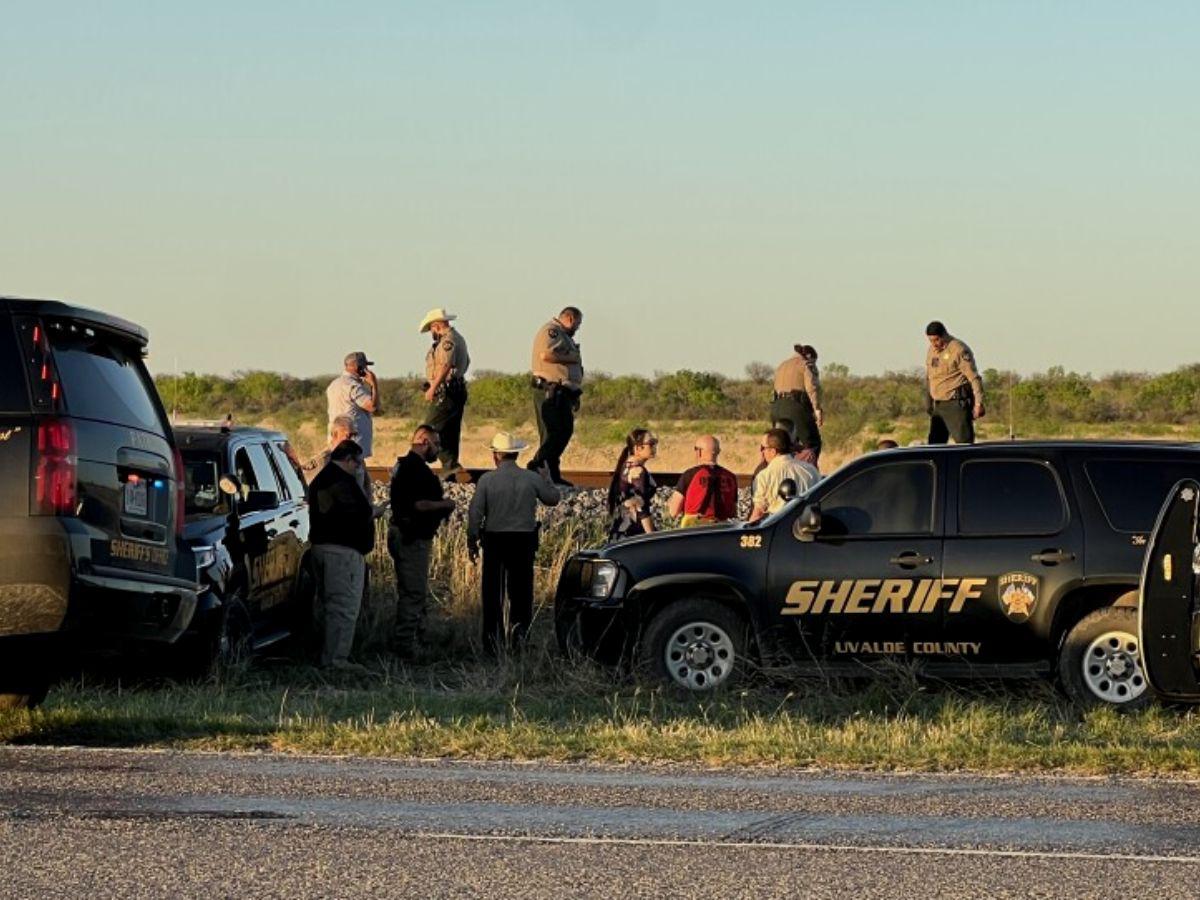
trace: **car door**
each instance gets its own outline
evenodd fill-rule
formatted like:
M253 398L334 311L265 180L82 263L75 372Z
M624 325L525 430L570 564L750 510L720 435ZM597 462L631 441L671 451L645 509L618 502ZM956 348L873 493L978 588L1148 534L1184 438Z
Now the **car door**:
M281 590L285 590L281 573L281 546L279 540L281 511L277 502L273 508L248 511L243 508L239 513L240 544L245 556L244 564L246 576L247 594L245 600L256 634L269 627L268 614L278 603ZM243 441L232 451L232 468L246 492L271 492L278 498L280 490L264 443L257 441Z
M879 460L849 471L814 488L807 503L820 505L821 530L809 541L800 530L801 510L789 531L780 531L773 544L769 578L785 641L792 643L797 657L851 661L890 656L906 656L935 633L939 606L954 601L954 591L944 596L938 576L941 570L941 470L935 458L924 456L907 459Z
M305 484L280 443L271 440L266 446L276 480L280 487L280 503L274 526L277 531L273 539L279 558L281 580L276 603L270 608L269 619L280 629L290 629L294 621L293 598L298 584L297 578L304 555L308 548L309 520Z
M1056 454L998 454L959 456L950 475L943 579L982 583L983 591L959 609L943 609L942 639L959 647L963 658L974 663L1042 663L1052 656L1046 638L1052 631L1052 617L1059 600L1083 579L1083 528L1063 486Z
M1169 494L1150 538L1141 580L1139 626L1142 663L1150 683L1157 692L1169 699L1200 702L1200 672L1197 668L1198 631L1200 612L1197 608L1200 580L1200 480L1186 479L1179 482Z

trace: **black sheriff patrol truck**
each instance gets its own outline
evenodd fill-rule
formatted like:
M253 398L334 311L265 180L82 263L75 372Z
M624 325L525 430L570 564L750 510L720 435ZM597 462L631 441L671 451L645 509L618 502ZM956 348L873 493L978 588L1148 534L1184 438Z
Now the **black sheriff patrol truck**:
M1012 442L883 450L854 460L760 523L655 533L580 553L565 566L556 594L556 628L562 649L626 663L669 683L700 692L718 688L751 667L817 668L831 674L860 674L882 660L906 660L928 674L946 678L1055 676L1079 703L1135 704L1149 698L1139 651L1138 589L1146 545L1164 499L1179 479L1200 477L1200 445L1162 442Z

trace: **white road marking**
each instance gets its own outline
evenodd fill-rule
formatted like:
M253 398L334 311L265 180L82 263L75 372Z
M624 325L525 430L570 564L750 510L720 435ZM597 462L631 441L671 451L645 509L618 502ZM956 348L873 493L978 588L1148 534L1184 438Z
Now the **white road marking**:
M444 832L415 831L404 834L408 838L479 842L566 845L628 846L682 848L811 851L820 852L866 852L921 856L991 857L1025 859L1200 864L1200 856L1178 856L1060 851L1006 850L993 849L854 844L824 844L808 842L750 842L717 840L558 836L479 834Z

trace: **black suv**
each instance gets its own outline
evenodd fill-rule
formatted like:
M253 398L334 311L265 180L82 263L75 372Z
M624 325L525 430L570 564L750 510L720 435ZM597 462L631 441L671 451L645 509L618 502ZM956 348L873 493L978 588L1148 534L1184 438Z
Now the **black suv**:
M1069 694L1080 702L1135 703L1148 695L1138 648L1138 587L1146 544L1163 499L1180 478L1200 476L1200 445L1148 442L1016 442L912 448L875 452L848 464L762 522L646 535L576 555L565 568L556 593L556 623L560 645L613 661L627 659L665 680L693 690L711 690L735 675L749 657L766 666L782 663L848 675L882 660L901 660L941 677L1058 675Z
M305 484L293 452L284 434L256 428L181 426L175 429L183 457L186 502L185 538L196 556L202 588L194 623L181 648L185 669L204 674L218 659L228 659L243 650L257 650L306 631L311 623L314 588L309 559L309 519Z
M64 634L172 641L186 629L197 602L194 558L177 543L183 521L181 464L167 420L143 361L149 335L140 327L109 315L52 301L0 298L0 703L18 705L43 693L52 668L62 662Z

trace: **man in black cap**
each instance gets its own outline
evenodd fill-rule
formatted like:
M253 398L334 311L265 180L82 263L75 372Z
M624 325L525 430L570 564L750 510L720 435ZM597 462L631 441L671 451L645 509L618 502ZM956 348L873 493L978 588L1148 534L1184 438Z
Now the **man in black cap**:
M929 322L925 332L929 343L925 363L927 384L926 408L931 420L928 438L929 444L945 444L951 439L960 444L974 443L975 437L973 421L985 415L983 385L973 353L964 342L950 335L941 321Z
M324 667L364 674L365 668L349 661L363 593L366 567L365 556L374 546L373 509L359 483L363 454L358 444L347 438L330 451L330 460L309 486L310 536L320 602L325 618L325 636L321 662Z
M382 413L377 377L368 367L374 365L361 350L346 354L343 373L332 381L326 391L329 428L331 434L334 421L340 416L350 416L365 458L371 456L373 451L373 429L372 416Z

